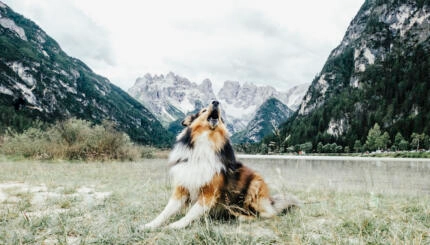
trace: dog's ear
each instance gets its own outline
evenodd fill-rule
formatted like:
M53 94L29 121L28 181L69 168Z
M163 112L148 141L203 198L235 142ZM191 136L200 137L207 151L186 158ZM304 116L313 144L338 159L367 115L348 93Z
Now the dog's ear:
M187 127L191 125L192 121L194 121L195 117L196 119L195 115L189 115L181 122L182 126Z

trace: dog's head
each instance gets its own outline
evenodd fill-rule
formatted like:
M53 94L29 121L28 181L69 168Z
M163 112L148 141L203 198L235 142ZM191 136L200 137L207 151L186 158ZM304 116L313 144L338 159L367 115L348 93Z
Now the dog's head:
M225 143L228 136L228 132L224 123L221 117L221 109L219 101L212 101L208 107L201 109L198 113L188 116L182 121L182 125L185 126L190 133L191 141L193 141L200 135L205 132L209 135L211 140L217 145L221 145Z
M201 109L197 114L187 116L182 122L182 125L186 127L194 127L198 126L201 127L205 127L211 130L216 130L218 126L223 127L224 127L223 121L221 117L221 112L220 105L218 101L214 101L206 108Z

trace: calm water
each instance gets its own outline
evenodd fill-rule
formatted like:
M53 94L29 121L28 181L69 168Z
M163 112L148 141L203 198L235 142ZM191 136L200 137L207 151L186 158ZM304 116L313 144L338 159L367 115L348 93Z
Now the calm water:
M389 193L430 194L430 160L422 159L407 159L373 158L337 157L314 156L310 157L306 156L252 156L238 155L239 160L261 173L271 186L289 189L298 189L302 190L311 189L332 189L338 191L345 191L352 190Z

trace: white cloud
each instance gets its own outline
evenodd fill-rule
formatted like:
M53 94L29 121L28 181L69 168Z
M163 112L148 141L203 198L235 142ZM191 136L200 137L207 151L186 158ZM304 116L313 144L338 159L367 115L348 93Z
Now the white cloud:
M280 89L285 89L294 85L311 81L315 74L319 72L330 51L339 44L349 23L357 12L364 0L332 0L320 1L316 0L252 1L232 1L224 0L207 2L195 0L172 1L134 1L130 0L116 1L90 0L3 0L12 8L35 21L71 55L81 59L97 72L107 77L114 83L125 89L129 88L137 77L147 73L164 73L172 71L197 82L209 77L218 89L224 80L250 81L261 84L270 84Z

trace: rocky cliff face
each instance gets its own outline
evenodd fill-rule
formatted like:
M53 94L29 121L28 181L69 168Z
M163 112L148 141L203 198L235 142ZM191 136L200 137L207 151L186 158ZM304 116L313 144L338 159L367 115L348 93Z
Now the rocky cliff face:
M278 91L274 88L270 86L258 86L247 82L242 85L236 81L226 81L221 89L218 93L218 99L221 103L226 114L226 119L230 126L230 132L235 133L244 130L262 104L270 98L276 98L284 104L288 102L288 96L284 93Z
M355 88L360 88L363 81L362 76L366 71L367 67L375 64L375 61L380 62L386 60L388 55L399 48L403 49L416 46L421 43L428 42L429 34L430 12L427 1L398 1L394 0L388 1L375 1L367 0L351 23L340 45L332 51L321 73L313 82L311 88L306 94L305 98L300 105L299 114L304 115L323 104L327 93L345 85ZM336 62L343 58L342 56L349 56L351 63L337 64ZM346 68L345 73L335 68L338 67ZM416 2L423 2L421 5Z
M143 77L137 79L133 87L128 90L129 94L141 102L161 121L166 126L173 121L184 118L186 114L193 112L195 110L207 105L211 101L215 99L215 95L212 89L212 82L208 79L204 80L200 85L189 81L187 78L181 77L171 72L166 75L153 75L147 74Z
M297 85L289 89L285 94L287 98L286 102L285 100L285 105L286 105L291 109L294 111L295 111L299 108L308 89L310 85L309 83L307 83L303 84Z
M148 74L143 77L137 79L135 85L128 90L129 94L140 101L154 113L166 125L179 121L187 114L195 111L209 104L209 102L215 99L219 100L221 103L225 120L231 133L239 132L245 128L253 117L262 104L270 98L275 98L296 110L301 99L306 91L307 85L301 85L294 87L285 93L281 92L270 86L257 86L251 83L245 83L242 85L236 81L226 81L216 96L213 91L211 82L208 78L200 84L193 83L188 80L172 73L166 75L152 76Z
M268 98L259 108L244 130L241 131L233 135L232 138L233 143L253 143L260 142L263 137L272 133L279 128L281 124L285 122L294 112L276 98Z
M292 143L302 143L307 140L314 143L336 141L352 147L354 141L359 139L363 142L368 130L376 122L383 126L393 137L396 132L400 132L408 137L413 132L430 132L430 125L422 123L430 119L429 111L430 51L430 12L429 1L367 0L349 26L340 45L332 51L320 74L314 79L299 108L298 113L284 126L284 133L292 135Z
M11 126L22 130L23 125L37 119L49 122L70 117L77 117L99 123L105 119L116 122L119 129L128 133L132 139L145 144L164 145L168 144L170 140L169 135L156 118L142 105L119 88L112 84L105 78L96 74L80 60L70 57L62 51L58 44L33 22L16 13L6 5L0 2L0 125L2 129Z

